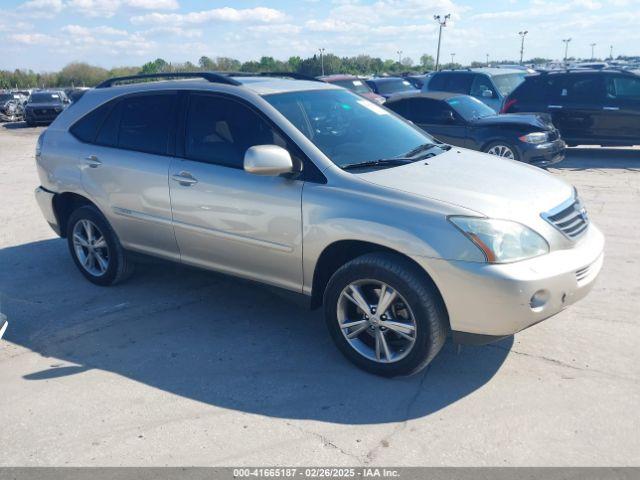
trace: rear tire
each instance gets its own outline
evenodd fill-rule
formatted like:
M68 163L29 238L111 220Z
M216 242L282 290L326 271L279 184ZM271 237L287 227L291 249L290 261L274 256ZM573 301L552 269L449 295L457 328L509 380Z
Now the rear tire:
M381 252L367 254L350 261L337 270L329 281L324 294L324 304L325 318L330 335L341 352L354 364L371 373L387 377L402 376L415 374L427 366L444 345L449 329L447 314L437 290L419 267L397 254ZM385 302L380 297L394 300Z
M71 214L67 226L67 238L69 250L74 262L80 271L88 280L97 285L104 286L114 285L127 279L133 273L133 265L128 259L126 253L122 247L117 236L105 218L95 206L87 205L77 209Z

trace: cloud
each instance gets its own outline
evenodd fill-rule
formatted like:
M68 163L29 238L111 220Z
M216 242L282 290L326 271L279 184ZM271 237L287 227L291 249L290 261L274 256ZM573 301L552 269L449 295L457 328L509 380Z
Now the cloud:
M265 7L259 7L243 9L238 9L230 7L223 7L214 9L183 14L165 14L156 12L144 15L132 17L131 22L135 24L170 24L174 25L195 24L200 24L210 22L229 22L233 23L242 22L273 23L285 21L286 16L282 11Z
M63 4L62 0L29 0L19 6L17 10L21 13L35 18L47 18L52 17L61 12L63 8Z
M11 34L6 37L13 43L30 46L37 45L48 44L53 45L57 43L55 37L49 35L38 33L20 33L16 34Z
M175 10L179 8L179 4L177 0L67 0L65 6L69 11L89 17L104 17L108 18L113 16L123 8L127 8L143 10ZM33 1L44 1L42 0L30 0ZM43 0L47 2L52 0Z

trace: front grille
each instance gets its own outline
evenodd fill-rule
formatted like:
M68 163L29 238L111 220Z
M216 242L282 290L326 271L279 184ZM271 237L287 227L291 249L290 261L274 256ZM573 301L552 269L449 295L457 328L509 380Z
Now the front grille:
M580 201L577 196L569 201L542 215L544 219L550 223L567 237L571 239L575 239L582 235L587 230L589 223L589 219L586 210Z

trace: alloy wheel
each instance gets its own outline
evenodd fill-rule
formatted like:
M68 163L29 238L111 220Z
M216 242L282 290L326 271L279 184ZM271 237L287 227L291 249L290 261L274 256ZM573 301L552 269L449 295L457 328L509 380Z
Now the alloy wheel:
M86 219L82 219L75 224L73 231L73 244L75 253L80 264L85 271L94 276L98 277L104 275L109 267L110 253L105 237L98 227L92 222Z
M370 360L381 363L392 363L400 361L408 355L415 344L417 328L415 318L408 304L399 292L383 282L375 280L360 280L345 286L338 299L337 314L340 330L351 347L361 355Z
M505 145L495 145L489 149L487 153L498 156L510 159L515 159L515 155L511 148Z

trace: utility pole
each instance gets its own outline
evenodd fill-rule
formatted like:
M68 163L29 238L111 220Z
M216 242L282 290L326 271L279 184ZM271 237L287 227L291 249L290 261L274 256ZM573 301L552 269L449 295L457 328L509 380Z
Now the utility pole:
M523 63L523 61L524 45L525 37L528 33L528 31L524 30L517 33L520 35L521 39L520 58L520 65L524 64Z
M486 57L486 66L489 67L489 55L487 52Z
M594 52L594 48L597 44L596 43L592 43L590 44L591 48L591 60L593 61L595 59Z
M611 45L610 48L610 53L609 57L612 61L613 59L613 45Z
M324 57L325 48L319 48L320 55L321 59L321 73L323 77L325 75L324 66L323 55Z
M403 51L401 50L399 50L396 52L398 56L398 60L399 66L402 66L402 55Z
M453 69L454 65L454 60L456 53L451 53L451 66Z
M438 40L437 53L435 67L435 71L438 71L440 55L442 32L443 27L445 27L448 19L452 16L448 14L443 17L440 15L434 15L434 19L439 25L439 31Z
M564 42L565 48L564 57L564 61L565 65L567 63L568 55L568 46L571 40L573 40L570 38L566 38L568 39L562 39L563 44Z

